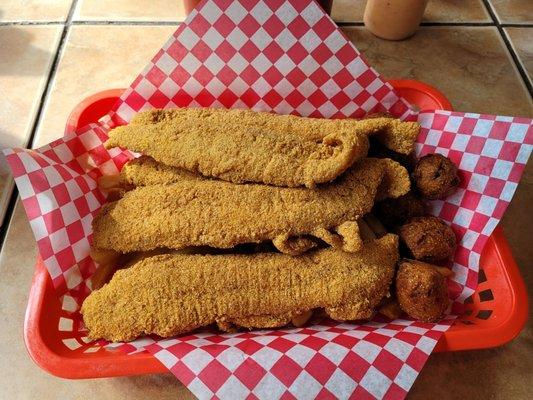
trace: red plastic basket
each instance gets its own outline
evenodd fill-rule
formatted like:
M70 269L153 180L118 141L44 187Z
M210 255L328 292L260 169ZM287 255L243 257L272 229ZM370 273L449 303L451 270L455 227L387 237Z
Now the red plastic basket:
M61 310L60 302L53 288L50 277L42 261L38 259L31 287L24 325L24 338L30 356L41 368L57 376L76 379L135 375L167 372L166 368L147 352L131 355L84 343L71 331L61 328L60 320L65 312ZM443 336L437 345L436 351L450 351L487 348L502 345L517 336L526 322L528 311L528 301L525 286L501 228L498 227L488 241L481 255L478 290L466 301L465 312ZM67 122L66 133L97 120L108 112L123 90L117 89L98 93L82 101L72 112ZM404 98L421 109L451 109L451 104L438 90L421 82L410 80L390 80L392 84Z

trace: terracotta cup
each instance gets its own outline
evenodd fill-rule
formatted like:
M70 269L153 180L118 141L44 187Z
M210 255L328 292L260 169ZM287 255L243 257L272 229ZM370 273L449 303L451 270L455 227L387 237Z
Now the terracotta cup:
M422 19L428 0L368 0L365 8L364 17L364 21L365 27L378 37L389 40L401 40L409 37L415 33Z
M185 14L187 15L191 14L190 13L196 6L200 1L201 0L183 0Z

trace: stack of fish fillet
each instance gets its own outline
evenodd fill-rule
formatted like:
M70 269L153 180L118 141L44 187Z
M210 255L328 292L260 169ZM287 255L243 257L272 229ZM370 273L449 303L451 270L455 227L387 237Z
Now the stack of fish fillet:
M371 319L376 308L388 293L398 255L398 240L394 234L372 237L364 220L376 201L405 194L410 190L409 176L404 167L391 159L367 158L370 134L395 153L411 153L419 128L417 124L382 116L361 120L331 120L285 116L242 110L182 109L145 111L135 116L129 125L116 128L110 132L107 148L119 147L143 154L124 166L119 176L102 178L103 186L117 199L106 204L93 221L93 257L100 265L93 281L94 290L84 302L82 312L90 337L125 342L148 333L166 337L214 324L226 332L238 328L273 328L290 324L301 326L317 309L336 320Z

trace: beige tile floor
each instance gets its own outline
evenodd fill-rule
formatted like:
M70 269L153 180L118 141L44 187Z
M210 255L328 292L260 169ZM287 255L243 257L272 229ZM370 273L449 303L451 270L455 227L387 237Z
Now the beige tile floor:
M533 23L533 2L530 0L488 0L501 23Z
M79 0L74 15L74 20L88 21L101 20L134 21L182 21L185 16L182 0L154 0L146 1L116 0L111 1L107 0Z
M483 4L482 0L430 0L427 7L423 20L425 22L433 23L458 22L491 22L490 16ZM334 0L332 10L332 16L336 21L343 22L362 22L366 0L344 0L338 1Z
M492 27L456 27L433 26L421 28L417 34L409 40L397 42L385 41L374 36L363 27L344 28L346 33L373 66L387 78L415 78L439 88L451 101L455 110L495 114L531 116L533 109L531 98L518 74L515 66L496 28Z
M90 26L82 25L72 27L69 33L62 57L59 62L51 90L44 107L41 123L34 142L35 146L46 144L61 135L64 129L66 120L71 110L86 97L99 91L108 89L128 87L132 81L145 65L176 29L174 26L122 26L104 25Z
M178 1L119 1L79 0L72 17L76 22L72 26L67 22L67 35L61 46L61 55L52 77L34 138L34 145L46 143L62 134L65 119L74 105L85 96L98 90L127 85L173 30L172 26L143 25L143 21L175 21L180 19ZM375 38L360 27L346 27L345 31L375 67L387 76L420 79L439 87L451 100L456 109L533 117L533 107L526 86L495 26L427 26L409 41L391 43ZM189 399L193 396L170 375L73 381L52 377L40 370L27 356L22 339L23 316L36 253L33 238L21 205L16 203L0 254L0 315L4 316L4 326L0 333L0 398L19 399L115 399L128 398ZM39 100L63 25L22 27L5 21L55 21L66 18L71 1L57 2L38 12L31 7L20 7L19 2L8 0L0 3L0 42L0 92L11 87L14 91L0 98L0 130L11 132L16 143L22 143L29 138ZM533 327L531 321L518 338L504 347L491 350L433 355L409 395L411 399L425 399L430 396L446 399L466 398L515 399L533 399L533 390L530 384L533 373L532 349ZM533 201L533 167L531 162L502 223L529 290L533 292L533 273L530 267L533 256L530 239L533 216L527 209ZM492 21L481 0L431 0L426 17L427 22L485 23ZM525 69L531 71L531 41L527 41L528 28L505 27L506 33ZM334 18L345 17L347 21L360 21L362 1L334 0ZM2 44L6 37L2 32L19 30L27 32L31 46L13 58L13 50ZM516 5L505 9L509 18L517 20L524 9ZM7 107L21 92L25 102L7 112ZM120 25L102 25L105 20L120 21ZM63 4L64 14L56 13L58 4ZM24 74L24 66L33 70L32 74ZM171 17L166 10L177 10ZM128 26L129 21L138 25Z
M0 93L2 98L0 110L0 148L19 146L25 147L29 138L34 120L56 51L62 27L52 26L0 26ZM13 184L5 159L1 156L0 161L0 222L2 221Z
M0 21L65 21L71 6L72 0L2 0L0 3Z

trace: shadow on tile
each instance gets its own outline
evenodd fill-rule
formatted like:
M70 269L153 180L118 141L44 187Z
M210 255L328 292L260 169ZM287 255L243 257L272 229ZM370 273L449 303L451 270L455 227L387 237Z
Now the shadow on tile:
M32 43L35 36L27 31L16 26L5 26L0 28L2 32L0 36L0 76L16 76L39 75L43 73L43 66L30 62L21 63L16 61L21 59L34 60L39 60L46 59L51 53L35 47ZM5 50L8 46L9 51Z

